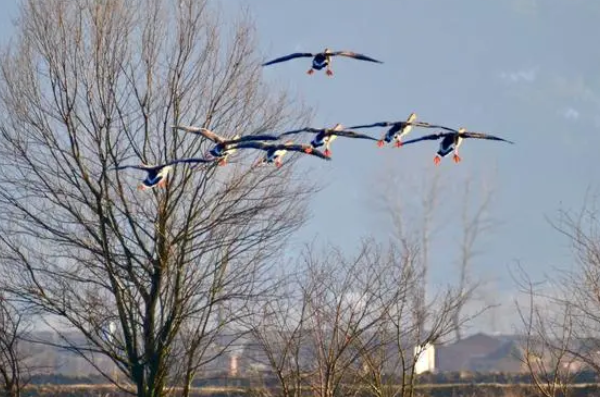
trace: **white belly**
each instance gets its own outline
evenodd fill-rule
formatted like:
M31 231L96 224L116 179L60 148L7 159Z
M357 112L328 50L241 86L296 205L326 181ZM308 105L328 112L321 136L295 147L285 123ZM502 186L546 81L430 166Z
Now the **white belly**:
M272 160L274 160L278 158L282 158L287 152L287 150L276 150L273 154Z

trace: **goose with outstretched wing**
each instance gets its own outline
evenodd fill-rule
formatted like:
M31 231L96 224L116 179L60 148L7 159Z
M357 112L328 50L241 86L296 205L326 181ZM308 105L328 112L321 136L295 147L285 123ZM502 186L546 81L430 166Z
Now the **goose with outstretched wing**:
M344 137L348 138L372 140L377 141L377 139L371 136L346 129L342 125L338 123L332 128L315 128L309 127L288 131L281 134L278 136L280 137L292 135L304 132L312 133L316 134L310 143L311 147L315 149L325 145L325 149L324 153L327 157L331 155L331 151L330 147L333 141L338 137Z
M321 70L326 67L326 74L331 77L334 73L331 69L331 57L336 56L342 56L364 61L382 64L383 62L359 53L348 51L332 51L327 48L323 52L315 53L294 53L274 59L261 65L266 66L299 58L313 58L311 67L307 72L307 74L312 75L315 70Z
M464 139L469 138L499 141L514 144L514 142L492 135L476 132L469 132L464 128L459 128L459 130L455 130L451 132L441 132L424 136L410 140L404 142L404 146L410 144L426 140L436 140L441 139L438 150L434 159L434 163L437 165L440 163L441 159L450 153L454 152L453 157L454 162L457 163L461 161L461 157L459 156L458 149Z
M236 149L255 149L265 151L265 155L259 159L259 161L254 165L261 165L267 163L273 163L278 167L282 167L282 157L288 152L292 151L310 154L325 160L330 160L332 159L318 150L313 149L310 145L302 144L297 144L291 141L284 143L280 143L278 144L253 141L255 142L242 142L235 145Z
M237 135L230 139L221 136L206 128L181 125L173 125L172 128L178 129L201 136L214 142L215 146L208 151L207 154L212 156L216 159L219 159L219 165L226 165L228 156L236 152L236 149L232 146L240 142L253 141L275 141L279 139L277 136L267 135L249 135L245 136Z
M192 158L186 158L182 159L178 159L157 165L142 164L138 165L124 165L111 168L108 170L113 170L136 169L145 171L148 174L138 187L138 190L142 190L151 189L155 187L165 187L168 175L176 164L185 163L189 164L208 163L214 162L214 159Z
M365 125L361 125L348 127L349 130L376 127L390 127L381 139L377 143L378 147L383 147L385 143L389 143L394 140L394 146L399 147L403 145L402 138L410 133L414 127L435 128L450 130L446 127L435 125L429 123L416 121L417 117L417 113L412 112L406 120L398 121L383 121Z

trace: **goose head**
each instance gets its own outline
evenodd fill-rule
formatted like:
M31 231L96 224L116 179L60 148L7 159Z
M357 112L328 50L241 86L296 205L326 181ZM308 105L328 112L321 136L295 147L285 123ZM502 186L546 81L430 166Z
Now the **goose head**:
M224 149L223 145L217 144L212 148L206 151L204 155L205 159L207 157L216 157L214 158L222 157L224 153Z
M284 149L279 149L281 150L277 150L272 153L271 162L273 162L277 168L282 166L282 159L284 156L288 151Z

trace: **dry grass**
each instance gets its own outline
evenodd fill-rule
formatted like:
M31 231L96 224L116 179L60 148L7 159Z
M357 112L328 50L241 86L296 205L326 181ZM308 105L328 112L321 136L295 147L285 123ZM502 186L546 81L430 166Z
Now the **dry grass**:
M80 396L92 396L103 397L122 396L129 395L111 384L76 384L72 385L31 385L26 388L26 396L67 396L71 397ZM248 393L248 389L232 387L227 387L210 386L206 387L198 387L192 388L192 396L209 396L240 395ZM122 387L135 393L135 388L132 386L123 386ZM176 394L183 388L172 388L171 390Z
M539 395L531 384L509 384L493 383L471 384L457 383L455 384L432 384L416 386L416 396L421 397L533 397ZM86 384L78 384L76 385L51 385L29 386L25 395L35 397L63 396L68 397L118 397L129 395L119 390L116 386L109 384L92 385ZM240 387L228 387L209 386L192 388L192 395L197 397L206 396L216 396L220 397L249 395L252 389ZM570 386L571 391L570 396L574 397L594 395L600 395L600 384L578 384ZM173 395L178 395L179 388L172 388ZM130 386L132 391L134 387Z

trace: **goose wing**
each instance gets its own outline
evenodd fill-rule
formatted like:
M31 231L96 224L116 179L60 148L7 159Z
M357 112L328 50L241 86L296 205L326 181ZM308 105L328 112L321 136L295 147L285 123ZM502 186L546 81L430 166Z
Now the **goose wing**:
M329 55L338 56L343 56L353 58L359 60L367 61L382 64L383 62L373 58L366 56L366 55L350 51L335 51L337 52L333 52Z
M378 127L383 127L398 126L402 127L410 125L417 127L434 128L438 128L443 129L454 132L458 132L458 131L442 126L430 124L425 122L413 121L408 121L404 120L402 121L393 121L395 122L388 121L378 122L371 124L355 126L347 127L350 129L356 129Z
M364 139L373 140L377 141L378 139L368 135L356 132L349 130L339 130L337 131L331 131L330 134L339 136L344 137L360 139Z
M109 171L117 170L130 169L135 169L147 171L150 171L162 168L165 165L153 165L141 164L139 165L125 165L112 167L107 169Z
M262 64L262 66L266 66L271 65L277 63L284 62L293 59L303 57L312 57L315 55L311 53L293 53L288 55L277 58Z
M403 145L405 145L422 141L427 140L436 140L445 137L449 135L453 135L455 133L443 132L438 132L438 133L426 135L416 138L409 140L403 142Z
M349 129L358 129L365 128L382 127L386 127L397 124L393 122L382 121L384 122L378 122L370 124L354 126L349 127Z
M176 159L166 163L161 166L174 165L181 163L195 164L200 163L210 163L214 162L214 159L194 158L185 158L181 159Z
M174 125L171 127L178 129L198 135L200 135L216 143L221 143L225 141L225 139L208 129L200 127L184 126L180 126Z
M252 141L275 141L279 139L279 137L278 136L268 135L249 135L234 139L227 141L227 142L232 144L234 143Z
M324 130L323 128L319 129L310 127L306 127L304 128L287 131L279 135L279 139L280 138L284 136L292 135L304 132L317 133L318 133Z
M514 142L492 135L483 133L473 132L466 132L461 134L460 135L464 138L470 138L483 139L499 141L508 142L506 143L514 144Z
M432 124L424 122L416 122L412 123L412 124L419 127L430 128L435 128L442 129L446 131L455 133L459 133L459 131L455 129L448 127L440 125Z
M248 148L252 149L267 150L276 146L277 145L274 145L259 141L243 141L245 142L240 142L236 143L231 146L232 149L248 149Z
M280 144L282 145L277 145L279 150L283 150L301 152L308 154L310 154L325 160L331 160L331 157L327 156L322 152L314 148L310 145L302 144Z

